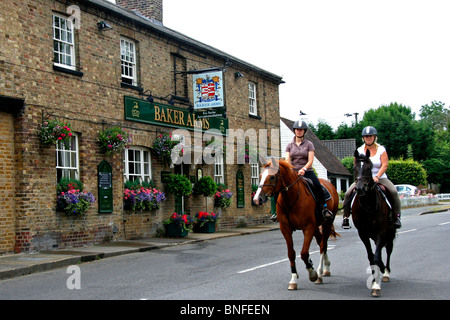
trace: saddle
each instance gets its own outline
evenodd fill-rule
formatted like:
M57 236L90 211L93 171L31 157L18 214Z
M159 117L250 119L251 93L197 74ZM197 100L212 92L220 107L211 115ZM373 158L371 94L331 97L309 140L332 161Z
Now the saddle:
M392 200L392 196L388 189L383 185L379 183L377 183L376 186L377 188L380 192L382 196L385 200L390 209L392 210L392 206L391 204ZM351 208L356 197L356 191L354 187L349 197L345 203L343 205L344 207L348 205L351 207L349 208Z
M314 199L317 203L317 201L314 190L314 185L311 179L304 177L303 178L307 183L306 185L313 196ZM321 184L322 189L324 193L325 201L325 202L331 199L331 195L327 189Z

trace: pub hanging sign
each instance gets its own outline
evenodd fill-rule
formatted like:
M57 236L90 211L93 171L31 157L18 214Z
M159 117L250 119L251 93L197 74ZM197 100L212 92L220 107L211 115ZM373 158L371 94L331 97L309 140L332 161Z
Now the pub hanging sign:
M224 100L224 93L223 86L224 82L223 71L210 71L208 72L193 75L193 87L194 105L194 109L204 109L221 107L225 107Z
M194 113L189 112L187 109L176 107L159 103L151 103L147 101L128 96L124 96L125 120L141 122L170 127L186 129L188 130L201 129L205 131L211 129L216 129L220 131L225 136L228 128L228 119L216 117L214 118L200 118Z

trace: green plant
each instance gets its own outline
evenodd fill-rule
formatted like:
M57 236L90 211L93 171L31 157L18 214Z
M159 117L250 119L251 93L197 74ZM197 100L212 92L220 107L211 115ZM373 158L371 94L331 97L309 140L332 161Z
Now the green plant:
M80 190L80 192L84 190L84 188L83 184L80 180L68 178L63 178L65 177L61 178L57 185L57 191L58 193L62 192L66 192L73 189Z
M217 190L217 186L213 179L209 176L205 176L198 180L194 185L193 190L193 194L196 195L202 195L206 197L209 197L213 195Z
M386 173L389 179L395 184L409 184L417 186L421 184L426 185L427 183L427 175L426 171L420 163L411 159L405 160L402 159L398 160L389 160L388 167Z
M58 141L64 142L64 143L68 144L72 135L71 129L69 124L56 120L45 120L42 124L39 134L40 141L44 145L54 144Z
M194 185L193 191L194 195L203 195L205 198L205 202L206 210L207 212L207 200L206 198L211 196L215 194L217 190L217 186L213 179L209 176L205 176L198 180Z
M131 134L127 131L126 131L119 127L111 127L104 130L99 131L98 140L100 146L100 150L108 155L110 155L114 153L121 152L126 148L128 148L128 143L131 142Z
M180 174L171 174L168 178L166 189L168 193L170 193L176 196L176 197L187 196L191 194L192 192L192 188L190 180L185 176Z

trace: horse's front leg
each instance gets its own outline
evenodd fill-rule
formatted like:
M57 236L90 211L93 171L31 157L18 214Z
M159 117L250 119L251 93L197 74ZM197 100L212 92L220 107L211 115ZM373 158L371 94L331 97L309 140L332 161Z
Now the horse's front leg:
M291 279L289 283L288 290L297 290L297 282L298 276L295 263L295 259L296 255L293 244L293 240L292 235L293 231L288 227L284 227L284 226L280 224L280 228L286 242L288 253L288 257L290 262L291 272Z
M309 250L310 246L314 233L314 229L309 229L311 230L303 230L304 236L303 245L301 253L301 257L305 264L306 268L308 272L310 281L315 282L318 278L317 272L314 270L312 261L309 257Z

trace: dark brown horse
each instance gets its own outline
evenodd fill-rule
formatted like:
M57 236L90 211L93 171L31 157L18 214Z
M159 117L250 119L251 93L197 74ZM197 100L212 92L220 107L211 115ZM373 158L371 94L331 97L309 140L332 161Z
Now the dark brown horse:
M386 199L379 188L375 183L372 177L372 163L370 159L370 150L364 155L355 150L355 161L354 170L356 186L356 195L351 205L352 217L355 226L358 230L358 234L366 249L370 266L372 270L372 282L367 285L372 291L372 296L380 296L381 292L381 274L383 274L383 282L389 281L390 265L390 258L393 248L393 243L396 233L395 229L390 221L390 208ZM382 249L386 246L387 258L386 267L382 260ZM370 240L371 238L376 244L375 255L372 251Z
M293 169L291 165L282 160L278 161L273 159L267 162L265 159L261 159L264 169L261 175L260 185L254 197L254 202L258 203L263 202L267 196L277 196L277 215L281 231L286 241L292 276L288 289L293 290L297 290L297 282L298 276L295 263L296 254L294 248L292 235L294 230L302 230L304 237L301 253L301 258L304 262L308 271L310 280L317 283L322 283L322 276L330 276L329 268L330 264L327 254L327 242L330 235L334 237L338 234L334 230L333 221L324 222L321 218L317 219L315 214L316 208L316 202L305 179L297 174ZM333 218L338 209L338 195L335 188L330 182L320 179L320 181L326 188L332 197L327 202L328 209L333 212ZM309 247L314 236L320 248L320 260L318 272L314 270L312 262L309 256Z

